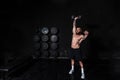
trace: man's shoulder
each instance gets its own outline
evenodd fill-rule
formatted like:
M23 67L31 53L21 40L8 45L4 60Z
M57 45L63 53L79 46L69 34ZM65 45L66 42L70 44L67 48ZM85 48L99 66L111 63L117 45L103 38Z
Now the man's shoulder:
M82 35L81 33L80 37L84 37L83 33Z
M77 35L79 34L73 34L73 36L84 37L84 35L83 34Z

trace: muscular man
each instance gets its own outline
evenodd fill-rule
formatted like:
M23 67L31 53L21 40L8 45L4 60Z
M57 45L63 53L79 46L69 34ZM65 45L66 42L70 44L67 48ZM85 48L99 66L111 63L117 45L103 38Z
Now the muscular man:
M84 34L82 34L82 29L80 27L76 27L76 21L78 18L79 17L75 17L73 23L73 28L72 33L73 31L72 40L70 52L71 66L71 71L70 69L69 74L72 74L74 71L74 62L75 60L79 61L79 63L81 70L81 78L84 79L85 77L83 65L82 60L82 56L80 52L80 45L82 41L86 39L89 33L86 29L84 32Z

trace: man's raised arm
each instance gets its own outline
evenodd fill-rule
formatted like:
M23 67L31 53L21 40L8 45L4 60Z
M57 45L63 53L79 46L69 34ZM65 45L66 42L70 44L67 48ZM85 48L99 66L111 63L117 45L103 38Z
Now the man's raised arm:
M78 18L79 17L75 17L73 23L73 31L72 29L73 34L76 34L76 21Z

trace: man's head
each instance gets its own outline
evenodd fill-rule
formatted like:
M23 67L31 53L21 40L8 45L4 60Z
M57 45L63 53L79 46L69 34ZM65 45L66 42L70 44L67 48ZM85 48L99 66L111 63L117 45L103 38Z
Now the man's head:
M79 27L76 28L76 33L79 34L82 32L82 29Z

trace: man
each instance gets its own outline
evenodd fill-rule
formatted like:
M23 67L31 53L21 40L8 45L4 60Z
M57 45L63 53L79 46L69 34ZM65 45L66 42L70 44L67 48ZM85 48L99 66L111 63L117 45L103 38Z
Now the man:
M83 67L82 56L80 52L80 45L82 41L86 39L89 33L86 29L82 35L82 29L81 28L76 26L76 20L80 18L79 17L75 17L73 23L73 28L72 33L73 31L72 40L70 53L71 65L71 71L70 69L69 74L72 74L74 71L74 66L75 60L79 61L79 63L81 70L81 78L84 79L85 79L84 68Z

